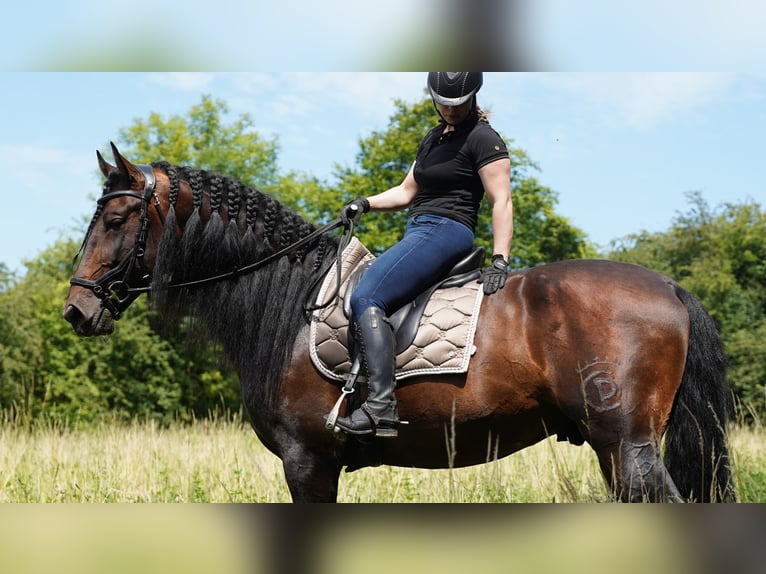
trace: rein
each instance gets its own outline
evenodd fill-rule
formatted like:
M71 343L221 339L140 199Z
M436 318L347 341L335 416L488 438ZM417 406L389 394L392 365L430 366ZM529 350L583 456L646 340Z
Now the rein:
M141 294L158 290L148 285L141 287L129 287L128 282L129 275L138 262L146 282L151 276L145 265L144 258L149 220L148 211L150 200L154 199L154 205L163 226L165 222L155 190L156 182L152 166L146 165L137 165L145 177L143 193L127 190L105 193L97 202L100 208L112 199L119 197L133 197L142 201L139 227L136 233L133 248L117 265L95 281L74 277L70 279L70 284L90 289L101 301L103 307L110 312L114 320L118 320L127 307ZM266 266L276 260L297 250L313 241L318 237L344 225L345 229L338 248L336 260L326 267L312 284L308 293L312 292L333 264L337 264L339 272L342 261L341 254L353 236L355 226L353 221L346 223L340 217L317 229L308 235L263 259L228 272L196 280L168 284L160 289L166 290L197 287L244 275ZM304 311L309 312L325 307L327 304L316 306L304 305ZM337 272L338 281L336 295L340 288L340 273Z
M240 268L236 268L228 272L196 280L179 283L172 283L165 286L160 290L167 290L181 288L195 287L212 283L227 279L234 278L249 273L267 265L276 260L299 249L312 241L318 237L343 225L342 221L338 218L332 222L325 225L296 242L258 261ZM129 288L127 293L136 294L146 293L155 290L149 286L141 287Z

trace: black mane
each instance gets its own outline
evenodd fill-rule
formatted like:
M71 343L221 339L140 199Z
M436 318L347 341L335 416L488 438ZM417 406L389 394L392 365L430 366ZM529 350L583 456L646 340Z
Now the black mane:
M295 253L283 257L251 273L191 288L168 288L169 285L206 278L254 263L310 234L317 227L271 197L236 180L211 172L159 162L152 165L167 174L170 181L170 208L168 212L152 278L152 304L164 324L184 325L219 341L239 372L245 406L263 405L273 408L281 379L290 360L294 343L300 330L306 323L302 309L318 271L334 253L339 242L326 234ZM182 180L191 186L194 208L179 240L174 232L177 224L175 208Z

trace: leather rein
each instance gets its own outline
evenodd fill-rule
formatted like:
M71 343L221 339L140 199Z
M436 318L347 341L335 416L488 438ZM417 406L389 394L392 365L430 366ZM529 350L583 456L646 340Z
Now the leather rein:
M101 301L102 307L110 312L114 320L118 320L133 300L141 294L150 292L154 289L148 285L140 287L131 287L127 281L137 263L142 271L142 281L148 282L151 275L145 264L144 259L149 221L148 213L151 202L164 226L165 220L156 191L156 179L151 165L136 165L144 175L144 189L142 194L128 189L106 193L97 200L99 207L103 207L108 201L120 197L131 197L141 200L140 220L132 248L119 263L95 281L74 277L70 278L70 284L90 289ZM341 226L345 226L344 238L338 250L338 258L354 232L354 223L346 225L339 217L331 222L317 229L308 235L280 250L256 262L231 271L201 279L179 283L172 283L161 288L164 290L196 287L240 276L254 271L265 266L281 257L297 250L311 242L320 236ZM320 279L329 270L328 266L320 275ZM83 245L89 240L87 235Z

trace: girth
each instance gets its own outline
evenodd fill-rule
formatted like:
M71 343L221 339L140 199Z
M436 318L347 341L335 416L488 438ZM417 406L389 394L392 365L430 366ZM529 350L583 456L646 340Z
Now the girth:
M485 251L483 247L479 247L456 264L449 272L446 278L428 288L420 294L411 302L403 306L391 315L390 319L394 331L396 343L396 354L400 354L413 344L426 304L436 290L442 288L459 287L471 281L476 280L481 276L481 268L484 258ZM368 261L360 266L349 278L346 293L352 293L373 261ZM351 297L347 296L344 300L343 309L345 316L351 321L352 312L350 306ZM349 337L353 338L354 329L349 329Z

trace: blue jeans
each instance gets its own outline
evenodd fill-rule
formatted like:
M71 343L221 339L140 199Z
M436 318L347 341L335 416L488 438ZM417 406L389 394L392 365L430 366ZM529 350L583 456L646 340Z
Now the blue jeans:
M458 261L470 253L473 247L474 235L470 228L456 221L444 217L428 215L416 215L409 219L402 239L375 259L351 296L350 304L355 318L360 317L367 308L376 306L388 316L412 300L423 291L443 278Z

